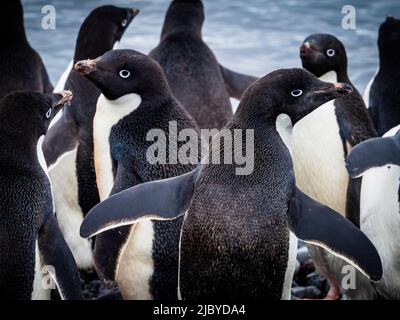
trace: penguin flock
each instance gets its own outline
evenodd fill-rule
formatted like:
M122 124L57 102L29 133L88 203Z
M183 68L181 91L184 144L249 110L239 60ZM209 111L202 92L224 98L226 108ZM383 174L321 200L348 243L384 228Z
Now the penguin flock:
M180 299L192 301L290 299L300 241L306 245L317 271L328 280L330 290L324 299L400 299L400 91L400 20L388 16L379 29L379 69L362 96L350 81L346 49L340 39L328 34L311 34L298 46L302 68L278 69L260 78L235 72L222 66L203 39L204 5L201 0L172 0L165 17L159 44L147 55L130 48L117 49L117 45L140 11L136 8L124 8L108 5L95 8L84 20L78 34L72 61L54 88L39 54L30 46L25 32L23 7L20 0L12 0L0 5L0 153L0 297L7 300L50 299L82 300L84 283L97 279L114 292L109 299L174 301ZM234 113L230 97L241 101ZM228 159L245 159L238 164Z

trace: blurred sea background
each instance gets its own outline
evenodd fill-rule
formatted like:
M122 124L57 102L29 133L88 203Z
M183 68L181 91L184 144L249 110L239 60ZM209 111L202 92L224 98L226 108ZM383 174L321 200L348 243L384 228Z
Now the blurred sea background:
M345 45L349 60L349 77L361 93L379 65L377 44L378 28L388 14L400 18L400 0L379 0L325 1L311 0L307 1L289 0L272 1L268 0L203 0L206 13L206 19L203 31L204 40L213 50L221 64L234 70L254 75L261 76L279 68L301 67L299 56L299 45L309 35L315 33L329 33L338 37ZM170 2L169 0L52 0L22 0L25 13L25 25L30 43L41 55L54 85L72 59L78 31L84 19L95 7L106 4L127 7L137 7L142 11L134 20L125 34L119 48L128 48L147 53L158 44L165 13ZM50 4L56 8L57 17L55 30L42 30L42 7ZM341 23L343 16L342 7L349 4L356 8L356 29L343 30Z

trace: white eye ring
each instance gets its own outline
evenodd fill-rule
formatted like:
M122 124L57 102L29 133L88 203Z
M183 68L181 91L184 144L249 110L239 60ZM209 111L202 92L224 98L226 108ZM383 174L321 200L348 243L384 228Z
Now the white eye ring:
M131 75L130 71L126 70L121 70L119 73L120 77L125 79L127 78Z
M326 51L328 57L333 57L335 54L335 50L333 49L328 49L327 52Z
M46 113L46 117L48 120L51 116L52 112L52 108L50 108Z
M122 27L126 27L127 25L127 19L124 19L121 23Z
M292 91L291 94L293 97L298 97L302 95L303 93L304 92L300 89L296 89Z

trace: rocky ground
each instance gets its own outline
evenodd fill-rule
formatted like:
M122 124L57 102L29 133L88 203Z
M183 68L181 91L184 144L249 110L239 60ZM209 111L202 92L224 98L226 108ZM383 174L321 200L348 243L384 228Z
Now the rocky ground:
M320 299L325 297L329 289L329 286L326 279L317 273L315 271L314 265L311 259L306 246L301 242L299 242L299 246L295 274L292 287L292 300L309 299ZM110 289L105 287L94 275L85 275L83 280L82 280L84 288L84 299L91 300L120 300L122 298L117 288Z

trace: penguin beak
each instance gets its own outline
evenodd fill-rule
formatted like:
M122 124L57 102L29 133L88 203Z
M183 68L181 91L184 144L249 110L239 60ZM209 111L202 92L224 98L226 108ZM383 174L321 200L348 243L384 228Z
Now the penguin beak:
M329 97L331 97L331 99L337 98L348 95L349 94L353 92L353 88L349 85L344 83L329 83L325 88L315 91L311 94L318 96L323 95Z
M313 52L320 52L320 50L314 46L309 42L307 41L302 44L300 48L300 57L302 58L306 58L313 54Z
M136 17L140 12L140 10L136 8L133 8L131 9L132 13L132 19Z
M73 97L73 95L71 91L65 90L60 92L55 93L55 94L57 97L58 98L54 100L53 105L52 104L53 109L59 107L59 106L62 107L68 104L69 104Z
M87 59L89 60L85 60L79 61L75 64L74 69L78 72L83 74L86 75L96 70L96 62L95 60Z

